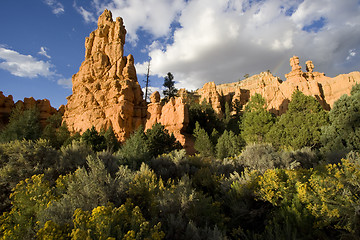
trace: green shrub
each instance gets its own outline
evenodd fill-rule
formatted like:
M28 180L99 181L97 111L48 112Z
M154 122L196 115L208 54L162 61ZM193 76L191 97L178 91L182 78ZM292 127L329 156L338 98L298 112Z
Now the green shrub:
M357 84L352 88L351 95L343 95L340 99L335 102L333 107L329 113L330 125L323 128L322 131L321 141L323 145L322 151L326 154L337 152L342 158L347 153L351 151L360 151L360 84Z
M155 157L162 154L171 152L171 151L182 148L181 144L177 141L173 134L170 135L168 131L164 126L159 123L157 123L152 126L152 128L147 130L146 133L146 138L147 138L146 142L151 156Z
M279 121L274 124L267 136L267 140L277 147L281 147L290 148L295 150L307 147L318 149L321 145L320 139L322 127L328 125L328 115L317 100L314 97L305 95L301 92L297 90L292 95L292 99L288 106L289 108L287 112L280 117Z
M216 150L217 158L222 159L226 158L227 157L234 156L240 153L242 148L244 145L244 143L241 137L234 134L233 132L225 130L218 140L216 147Z
M86 143L78 141L72 141L72 143L68 145L61 147L59 157L59 159L56 165L56 168L60 175L61 174L66 174L75 171L77 168L85 166L86 162L86 158L90 155L94 155L94 152L92 150Z
M0 133L0 142L7 142L15 140L34 140L38 139L41 135L41 128L39 120L39 110L36 108L29 109L24 111L19 104L12 112L10 116L9 122L6 126Z
M239 157L237 157L239 162L244 165L244 167L262 172L264 172L268 169L283 168L289 168L292 166L298 166L294 159L289 158L283 159L281 153L277 152L275 148L270 144L251 144L246 146L246 147Z
M142 162L147 162L151 156L149 148L147 141L147 138L142 127L139 128L139 129L134 132L126 142L122 145L120 149L116 154L116 156L120 159L120 163L128 165L131 169L135 170L139 168Z

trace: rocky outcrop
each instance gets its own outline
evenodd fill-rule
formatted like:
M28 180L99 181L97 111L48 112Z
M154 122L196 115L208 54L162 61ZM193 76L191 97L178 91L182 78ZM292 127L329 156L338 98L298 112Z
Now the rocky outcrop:
M51 106L50 102L48 99L36 100L32 97L29 98L24 98L23 102L20 100L15 103L15 107L20 107L24 110L27 110L36 107L39 111L39 117L40 123L43 127L46 126L47 122L47 118L54 114L58 112L55 108Z
M120 142L124 140L145 121L146 115L146 105L143 99L143 94L137 79L133 55L123 56L126 32L122 18L118 17L114 22L110 11L105 10L98 19L98 28L92 32L85 42L85 59L81 65L79 71L72 77L73 89L73 94L67 98L68 102L66 106L63 119L67 124L70 131L82 133L93 126L99 131L102 129L108 129L111 125Z
M24 98L23 102L20 100L15 103L14 103L12 95L5 97L1 91L0 93L0 128L4 127L8 122L11 113L14 108L17 107L21 108L23 110L27 110L32 108L36 108L39 110L39 114L40 122L43 127L45 126L47 122L47 118L54 114L58 112L57 110L50 105L50 101L48 99L36 100L32 97L28 98Z
M147 117L145 126L145 130L150 129L155 123L159 123L163 125L169 132L174 134L175 138L181 143L188 153L193 152L193 144L190 137L185 132L187 127L189 123L189 117L188 110L187 97L184 91L179 90L180 93L178 97L172 98L166 103L162 104L160 101L160 95L157 91L153 93L150 97L151 102L148 106L147 111Z
M278 115L282 114L287 110L292 94L295 90L299 90L308 95L314 96L326 110L330 110L335 101L343 94L349 94L353 85L360 82L360 72L354 72L347 74L343 74L333 78L326 77L324 73L314 72L314 65L312 61L306 61L306 72L303 72L299 63L299 58L296 56L290 58L291 71L285 75L287 81L282 81L277 77L273 76L270 72L263 72L238 82L218 85L210 84L205 84L203 88L196 92L201 95L201 99L206 99L215 109L219 109L220 101L216 102L216 96L222 96L225 101L230 102L234 105L245 105L253 94L258 93L262 95L266 100L268 109L272 112Z
M217 87L214 82L209 82L205 84L204 85L201 89L200 88L197 92L198 95L200 95L200 103L204 101L204 100L208 102L212 107L217 114L221 115L221 97L218 91L217 92Z

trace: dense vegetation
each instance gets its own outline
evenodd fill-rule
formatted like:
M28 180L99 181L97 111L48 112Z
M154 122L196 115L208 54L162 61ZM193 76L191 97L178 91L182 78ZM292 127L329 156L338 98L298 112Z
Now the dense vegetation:
M84 133L70 136L65 124L61 125L61 115L53 115L44 129L39 123L37 110L14 110L9 123L0 133L0 209L1 213L0 239L360 239L360 154L360 86L356 85L349 96L340 97L330 112L324 111L316 100L297 91L293 95L287 112L278 118L267 111L264 99L259 95L254 95L244 111L231 114L232 107L227 105L224 117L220 119L206 103L190 105L190 123L187 131L193 134L198 155L188 156L173 136L160 123L145 132L141 127L121 146L111 128L97 132L93 127Z

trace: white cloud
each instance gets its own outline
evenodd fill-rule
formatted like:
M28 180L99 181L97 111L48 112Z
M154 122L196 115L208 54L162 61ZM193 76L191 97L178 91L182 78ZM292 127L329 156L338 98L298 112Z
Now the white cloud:
M348 61L357 55L356 49L350 49L348 53L348 57L347 55L346 59Z
M163 88L158 87L154 87L150 86L149 88L148 86L148 90L147 101L150 102L150 95L155 92L158 91L160 93L160 97L163 98L164 98L163 92ZM142 87L143 94L144 92L144 98L145 96L145 90L146 92L145 86L143 89Z
M13 50L7 49L3 47L0 47L0 68L9 71L13 75L20 77L24 77L33 78L41 76L48 77L56 75L54 71L52 70L53 66L50 62L45 62L37 59L30 55L24 55L17 52Z
M89 11L88 11L81 6L77 6L76 2L74 0L74 2L73 6L76 10L83 18L86 23L96 23L97 21L93 13Z
M201 87L205 82L212 81L219 83L236 81L246 73L255 74L268 69L284 80L284 74L291 70L287 60L294 55L298 55L303 66L306 60L313 60L316 70L332 75L351 71L340 64L350 53L348 49L358 48L360 44L360 8L358 2L354 0L338 1L313 1L309 0L299 1L268 0L246 5L247 1L222 1L192 0L182 9L179 21L181 27L174 32L174 41L163 49L153 49L150 53L152 60L152 72L162 77L169 71L173 73L178 82L177 87L184 87L192 89ZM304 27L312 24L321 17L325 18L324 25L315 32L308 32L303 30ZM355 68L359 66L349 66Z
M127 0L105 1L93 0L93 3L99 14L106 8L112 11L113 16L121 16L124 20L128 35L128 40L134 44L135 44L138 39L137 30L143 30L149 32L156 38L165 36L169 34L171 29L171 24L178 16L180 12L185 6L186 4L184 0L133 0L129 1Z
M57 82L57 83L65 88L71 89L72 87L72 79L70 78L61 78L63 79L59 79Z
M191 89L201 87L205 82L212 81L219 83L236 81L245 74L255 74L268 69L284 80L284 74L290 71L288 59L294 55L298 55L303 66L306 60L312 60L315 65L315 71L324 72L330 77L341 73L358 70L358 65L353 61L343 65L345 59L353 57L348 49L360 49L360 5L358 0L345 0L341 1L325 0L264 0L260 1L240 0L134 0L130 1L122 0L109 0L105 1L93 0L93 5L99 15L106 7L112 11L114 17L119 16L123 17L128 34L128 40L136 43L143 30L150 34L154 42L145 48L151 58L151 70L153 74L162 77L168 72L172 72L177 82L177 87L185 87ZM145 73L147 63L138 63L136 66L138 74ZM180 27L172 29L174 21Z
M51 59L51 57L52 56L48 55L47 51L48 49L47 48L42 46L40 49L41 50L37 53L44 56L48 58L49 59Z
M64 13L65 11L63 4L55 0L43 0L43 2L49 6L52 10L52 12L56 15L60 15Z

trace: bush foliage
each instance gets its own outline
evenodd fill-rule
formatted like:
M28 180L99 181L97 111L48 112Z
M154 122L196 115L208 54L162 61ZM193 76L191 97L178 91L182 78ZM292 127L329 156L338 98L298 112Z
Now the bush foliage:
M8 126L2 130L0 148L0 239L360 239L359 199L360 191L360 161L358 131L358 119L359 87L355 86L350 96L343 96L329 113L322 110L314 99L295 91L288 112L277 118L266 111L265 103L259 94L254 96L242 116L231 114L229 104L223 120L202 105L194 106L193 118L201 121L192 123L195 148L199 154L187 155L173 136L162 125L157 124L145 132L141 127L124 143L120 146L112 129L97 131L93 127L82 135L70 136L59 115L52 117L45 128L36 128L36 112L14 112ZM340 153L347 157L330 163L328 155ZM229 122L240 119L241 133L232 130L234 126ZM24 137L29 132L39 131L35 138ZM208 120L216 116L216 124L211 125ZM29 118L22 119L27 113Z

